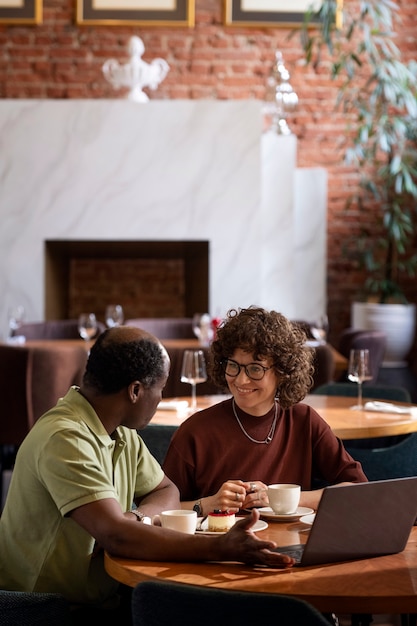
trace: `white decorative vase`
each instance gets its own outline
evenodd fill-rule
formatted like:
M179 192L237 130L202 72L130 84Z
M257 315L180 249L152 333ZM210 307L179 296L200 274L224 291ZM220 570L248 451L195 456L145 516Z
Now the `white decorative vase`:
M407 365L406 358L414 340L416 317L416 308L414 304L381 304L356 302L352 304L351 317L352 328L368 330L376 330L384 332L387 337L387 346L382 367L404 367Z

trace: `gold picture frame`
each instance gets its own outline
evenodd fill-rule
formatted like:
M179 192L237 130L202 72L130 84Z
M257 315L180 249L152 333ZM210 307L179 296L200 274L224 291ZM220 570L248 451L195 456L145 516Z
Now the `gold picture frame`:
M195 0L137 0L136 4L134 0L77 0L76 21L78 25L102 25L109 26L116 25L165 26L180 26L193 27L195 20Z
M0 0L0 24L21 25L32 25L41 24L43 17L43 11L42 0Z
M269 0L224 0L224 22L226 26L257 27L284 27L300 25L303 21L304 15L310 8L314 0ZM337 0L337 10L340 15L343 7L343 0Z

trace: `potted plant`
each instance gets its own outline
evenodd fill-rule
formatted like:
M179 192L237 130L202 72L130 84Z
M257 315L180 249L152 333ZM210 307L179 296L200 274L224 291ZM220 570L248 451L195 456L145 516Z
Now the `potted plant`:
M352 325L358 328L376 328L387 333L387 345L386 362L402 364L414 338L415 326L415 305L407 302L402 280L416 276L417 255L413 250L416 238L417 206L417 62L404 63L395 41L395 24L398 17L398 6L391 0L346 1L341 14L341 0L323 0L319 11L309 10L300 31L302 45L307 65L317 66L327 61L331 78L338 81L337 105L342 108L347 120L347 145L345 153L346 162L356 169L357 183L354 192L348 201L348 208L356 207L359 212L357 231L345 247L345 252L353 267L361 269L365 276L360 303L353 304ZM401 315L400 321L390 322L390 312ZM381 322L388 322L388 327L381 328ZM406 337L400 338L400 331L405 331Z

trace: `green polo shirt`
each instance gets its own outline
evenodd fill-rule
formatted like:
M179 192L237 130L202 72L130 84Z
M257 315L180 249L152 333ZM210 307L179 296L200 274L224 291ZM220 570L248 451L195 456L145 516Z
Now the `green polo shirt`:
M102 552L94 556L94 539L76 523L65 515L77 507L105 498L116 498L124 512L130 510L134 498L145 495L160 483L164 475L159 465L149 452L135 430L119 426L113 438L109 436L92 407L74 387L54 407L38 420L19 449L5 508L0 520L0 588L14 590L61 592L70 602L112 605L118 585L105 573Z

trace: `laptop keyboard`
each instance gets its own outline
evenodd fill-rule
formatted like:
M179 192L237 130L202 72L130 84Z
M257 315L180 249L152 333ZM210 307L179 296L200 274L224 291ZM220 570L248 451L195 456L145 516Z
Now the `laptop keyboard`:
M295 559L296 563L300 563L301 559L304 549L304 544L293 544L295 545L290 545L278 547L273 550L273 551L281 553L289 556Z

